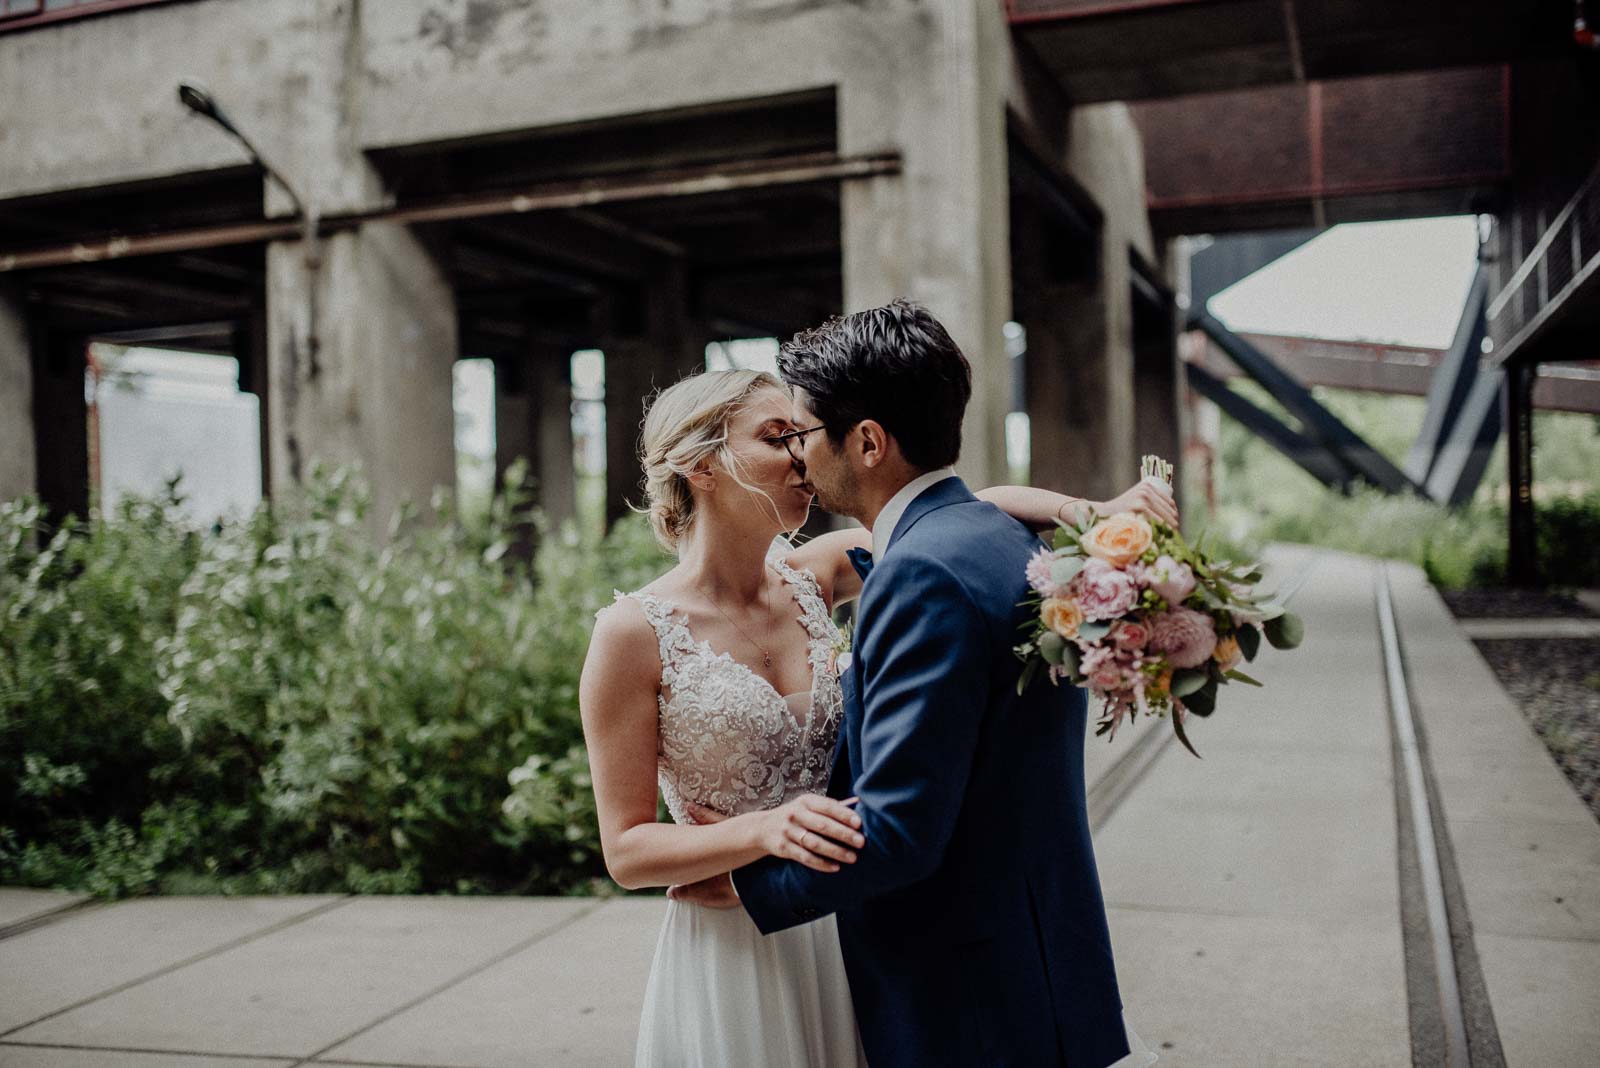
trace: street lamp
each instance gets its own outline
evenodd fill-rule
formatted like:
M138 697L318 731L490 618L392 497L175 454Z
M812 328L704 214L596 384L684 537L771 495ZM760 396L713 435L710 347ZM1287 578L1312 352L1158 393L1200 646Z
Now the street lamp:
M307 328L305 341L306 357L306 377L311 380L317 376L319 344L317 314L317 277L320 266L319 225L316 213L307 209L305 202L281 173L267 162L252 142L228 117L208 90L194 81L179 82L177 93L180 103L194 113L214 123L240 143L253 161L284 191L293 206L295 217L300 222L306 281Z

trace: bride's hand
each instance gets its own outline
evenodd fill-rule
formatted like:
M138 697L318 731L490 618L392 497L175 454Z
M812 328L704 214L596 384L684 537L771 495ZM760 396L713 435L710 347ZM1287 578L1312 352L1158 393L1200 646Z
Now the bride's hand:
M1141 481L1120 495L1103 503L1094 504L1096 512L1102 517L1128 512L1143 515L1151 519L1159 520L1175 530L1179 529L1180 517L1173 495L1166 486L1147 481Z
M861 819L849 806L855 797L844 803L823 795L807 794L774 809L747 815L755 824L757 842L766 853L826 872L838 871L841 864L856 862L854 850L866 844L860 831ZM721 813L690 803L687 810L696 823L713 823L728 818Z

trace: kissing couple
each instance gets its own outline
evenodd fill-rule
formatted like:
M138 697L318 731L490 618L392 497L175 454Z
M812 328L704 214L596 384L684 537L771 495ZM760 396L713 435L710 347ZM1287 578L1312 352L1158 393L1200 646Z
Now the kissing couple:
M606 867L623 888L672 887L645 995L635 1065L752 1068L867 1065L1142 1067L1156 1058L1125 1025L1087 816L1083 765L1088 703L1082 689L1038 682L1019 693L1018 629L1028 622L1026 564L1058 519L1130 511L1179 525L1171 491L1144 481L1104 504L1019 485L973 491L954 473L972 369L945 329L923 306L900 300L801 332L780 347L779 375L735 369L695 374L658 393L645 416L641 445L648 516L657 537L678 559L664 575L600 610L581 677L580 702ZM793 544L813 502L861 524ZM857 599L852 640L833 624L833 609ZM657 822L658 788L673 822Z

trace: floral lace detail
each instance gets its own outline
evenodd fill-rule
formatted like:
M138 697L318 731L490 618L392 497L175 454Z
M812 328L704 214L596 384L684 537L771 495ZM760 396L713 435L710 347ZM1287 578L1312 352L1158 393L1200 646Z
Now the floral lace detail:
M694 823L685 808L688 801L731 815L773 808L804 793L825 793L844 704L830 654L839 634L828 613L813 572L791 567L782 558L792 547L782 537L776 538L765 562L793 587L802 611L798 619L807 632L812 685L807 700L802 719L767 680L725 652L715 652L692 635L683 616L670 601L642 591L626 594L615 590L615 598L633 597L641 606L658 637L662 669L659 714L658 783L675 823Z

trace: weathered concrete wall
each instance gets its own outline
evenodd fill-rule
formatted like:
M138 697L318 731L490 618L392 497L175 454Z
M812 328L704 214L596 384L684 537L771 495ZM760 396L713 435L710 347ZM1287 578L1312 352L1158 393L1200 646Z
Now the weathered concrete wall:
M201 81L274 164L327 211L359 206L374 190L349 184L349 169L328 170L327 155L350 155L354 142L346 135L357 85L348 77L346 58L360 5L332 0L196 0L0 35L0 94L7 122L0 122L0 199L51 191L107 185L238 166L248 159L236 143L179 104L175 86L187 76ZM329 188L327 178L336 173L344 188Z
M362 22L368 88L361 110L361 139L373 147L455 138L771 95L840 84L849 70L870 68L885 51L903 51L907 33L937 10L965 8L970 0L708 0L642 4L632 0L480 0L465 4L426 0L388 0L365 9Z
M5 501L36 490L36 464L32 404L33 392L30 345L23 303L14 286L0 282L0 501Z

